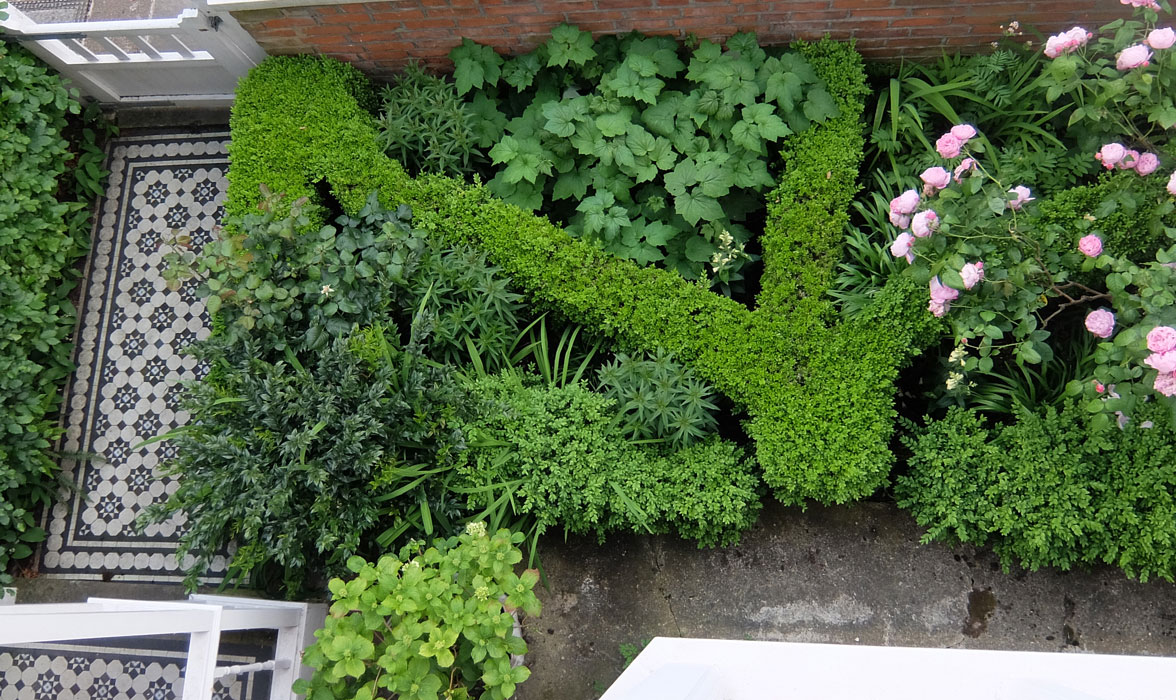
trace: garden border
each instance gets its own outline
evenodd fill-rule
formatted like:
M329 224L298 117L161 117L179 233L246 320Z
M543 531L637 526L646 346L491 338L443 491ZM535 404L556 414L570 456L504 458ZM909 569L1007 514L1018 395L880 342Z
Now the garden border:
M409 204L420 228L479 246L538 304L643 349L667 348L750 413L746 429L755 442L766 480L783 502L845 502L866 496L885 483L893 457L888 446L894 430L894 378L913 351L932 338L938 323L911 298L919 292L907 278L895 278L879 293L870 309L851 322L837 323L833 305L824 295L838 260L849 203L856 191L862 144L861 117L866 89L862 62L852 45L825 41L793 45L810 60L840 106L841 116L789 139L782 147L786 170L780 185L768 195L768 221L764 237L765 282L755 312L668 272L617 259L568 234L545 219L491 197L486 189L438 176L411 177L376 147L372 87L357 69L330 59L301 56L269 59L241 82L233 112L228 216L241 216L260 202L260 184L292 197L316 198L316 183L325 182L346 212L358 211L374 188L385 205Z

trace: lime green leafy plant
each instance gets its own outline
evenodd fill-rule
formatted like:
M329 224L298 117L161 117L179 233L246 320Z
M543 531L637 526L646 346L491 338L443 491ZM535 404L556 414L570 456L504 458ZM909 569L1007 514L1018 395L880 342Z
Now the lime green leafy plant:
M527 651L526 641L515 634L517 612L538 616L541 606L532 589L539 578L537 571L514 572L523 555L516 546L523 536L503 529L489 536L484 523L471 523L462 535L434 542L431 548L416 540L402 548L398 555L385 555L373 564L352 556L347 565L356 575L352 580L332 579L329 585L333 602L324 628L316 632L317 642L306 651L303 662L317 669L310 681L298 681L294 690L312 700L395 698L399 700L502 700L514 696L517 685L529 678L530 670L511 661Z
M778 187L767 195L768 217L762 241L764 268L756 311L672 274L616 258L522 209L492 197L486 189L435 176L410 177L376 148L374 120L362 108L371 100L366 80L353 68L329 60L307 57L270 59L241 82L233 114L228 210L237 214L255 207L262 182L293 197L315 196L314 181L325 180L345 211L359 211L374 187L383 203L409 203L418 226L446 239L474 243L540 306L558 309L566 318L641 350L664 348L748 412L747 427L766 481L784 502L844 502L868 495L885 482L894 457L887 447L894 430L893 381L913 350L937 336L939 323L913 301L920 290L903 277L887 283L863 313L848 323L838 323L835 308L825 294L833 279L862 152L861 118L864 80L860 58L849 45L826 41L794 47L809 61L838 104L839 116L785 139L781 147L785 167Z

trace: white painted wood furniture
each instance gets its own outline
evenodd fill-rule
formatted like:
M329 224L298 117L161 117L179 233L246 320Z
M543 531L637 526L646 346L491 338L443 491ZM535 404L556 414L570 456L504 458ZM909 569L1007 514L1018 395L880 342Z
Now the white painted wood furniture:
M210 10L204 0L193 0L193 6L173 18L40 24L11 5L6 9L9 19L0 21L0 29L61 73L87 95L105 104L184 104L206 106L231 104L237 81L267 55L227 11Z
M1176 658L1073 653L1055 653L692 639L655 638L607 691L600 700L816 700L1152 700L1176 699Z
M189 641L182 700L211 700L214 682L217 678L261 671L273 671L270 700L293 700L292 685L297 678L310 676L301 663L301 653L313 640L313 634L325 618L325 606L224 596L194 594L186 601L168 602L91 598L85 603L61 604L17 604L0 607L0 647L49 642L176 634L189 634ZM277 641L273 660L250 665L218 667L216 663L222 631L277 629Z

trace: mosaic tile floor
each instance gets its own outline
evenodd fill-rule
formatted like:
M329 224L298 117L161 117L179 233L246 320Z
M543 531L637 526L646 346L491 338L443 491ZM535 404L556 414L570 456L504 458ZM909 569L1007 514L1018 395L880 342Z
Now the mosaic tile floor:
M107 193L100 207L84 278L75 353L76 370L64 399L62 420L66 433L58 449L67 455L93 455L92 459L63 459L63 474L75 485L47 515L48 537L39 556L40 576L121 581L176 582L182 578L174 543L183 527L182 518L150 526L140 535L133 522L146 506L164 499L176 486L174 481L156 479L158 467L175 453L168 440L133 450L138 443L184 424L189 417L179 406L182 381L199 377L204 369L181 350L209 333L207 313L190 285L171 292L162 279L164 245L176 235L189 235L196 246L210 240L222 214L227 170L227 132L122 137L111 144ZM226 567L223 558L215 562L206 581L216 583Z
M74 484L44 516L49 535L38 556L40 578L175 583L183 578L174 545L184 526L182 518L149 527L140 535L132 525L144 508L165 498L177 486L173 480L157 479L159 466L175 453L167 440L134 450L139 442L184 424L190 418L179 406L181 382L202 376L203 368L182 349L209 334L209 320L191 285L174 292L167 289L161 275L166 242L179 235L188 235L197 246L209 241L223 213L226 180L228 132L203 132L115 138L109 149L107 194L100 205L82 286L75 352L76 369L63 401L61 453L78 457L61 461L64 476ZM0 649L0 700L174 700L181 697L187 637L112 639ZM268 697L270 673L246 674L216 689L215 700L259 700ZM272 657L272 640L255 639L248 643L221 642L221 664L246 664ZM204 580L215 584L226 567L220 557Z
M183 695L183 678L187 641L179 638L150 639L136 648L127 648L122 640L118 646L98 640L85 644L44 644L17 649L0 647L0 700L176 700ZM270 673L256 673L233 678L226 686L218 681L214 689L213 700L261 700L269 697ZM266 659L254 646L222 641L220 659L221 664L247 664Z

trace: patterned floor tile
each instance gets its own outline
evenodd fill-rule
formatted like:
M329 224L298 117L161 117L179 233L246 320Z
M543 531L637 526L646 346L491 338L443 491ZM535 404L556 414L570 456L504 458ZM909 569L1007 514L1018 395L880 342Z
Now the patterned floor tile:
M183 695L183 674L186 657L186 640L171 637L116 641L95 640L82 644L41 644L18 648L0 647L0 700L176 700ZM262 700L269 697L271 673L261 672L228 678L214 687L213 700ZM267 660L266 645L221 642L219 665L241 665Z
M197 246L210 240L223 212L227 167L227 132L119 138L112 142L108 166L111 173L106 196L101 203L84 279L75 352L76 369L65 397L62 420L66 433L58 449L79 458L62 460L63 475L78 488L63 493L60 501L47 514L48 536L39 558L40 575L59 578L173 582L182 577L174 545L185 524L181 518L136 531L133 523L146 506L164 500L177 486L173 480L157 479L159 466L174 455L174 447L168 440L133 450L138 443L182 425L190 418L179 405L179 382L200 377L205 369L181 350L209 333L209 321L202 302L194 297L191 284L171 292L162 278L164 247L174 237L187 234ZM207 582L216 582L226 569L223 557L214 562Z

